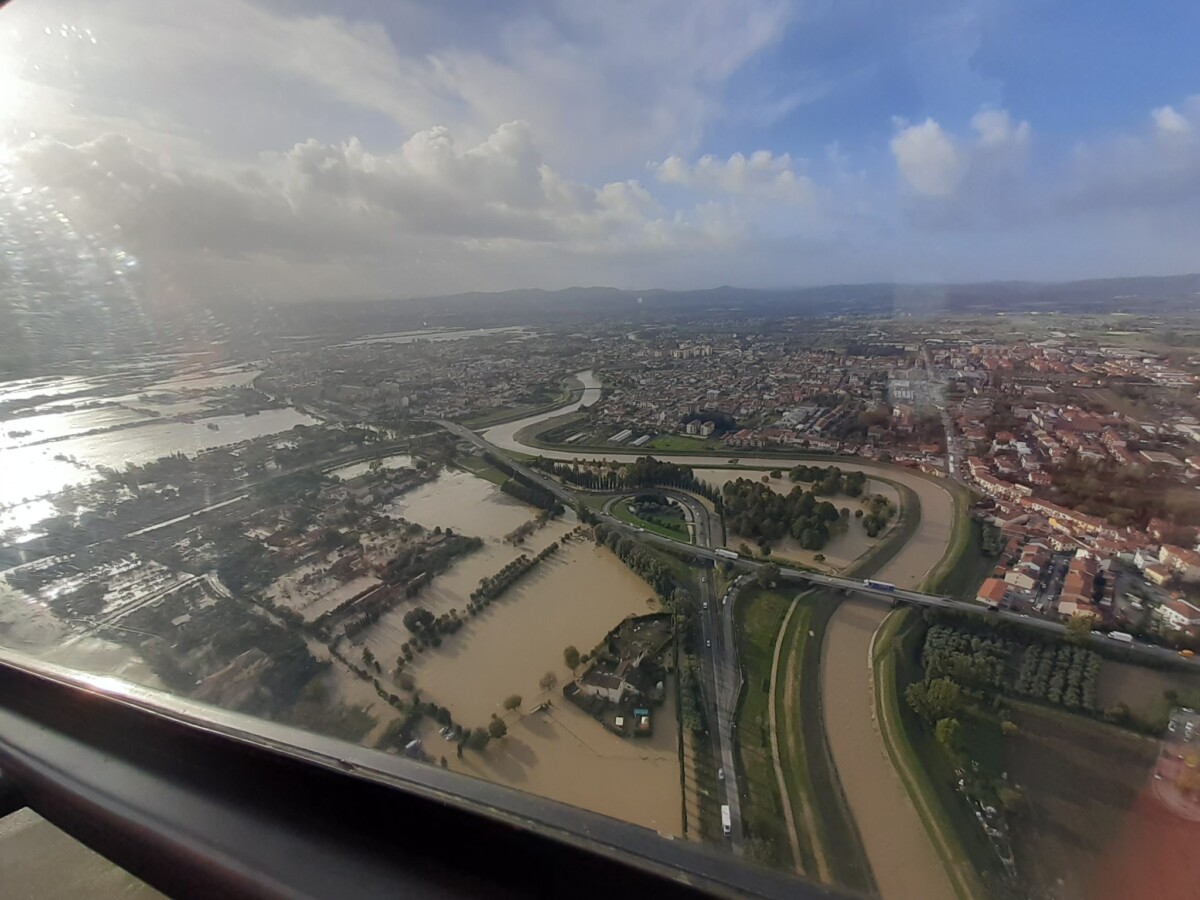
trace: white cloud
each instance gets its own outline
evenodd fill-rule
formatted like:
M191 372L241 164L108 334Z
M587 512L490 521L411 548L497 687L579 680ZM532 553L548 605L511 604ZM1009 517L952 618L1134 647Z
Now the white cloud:
M1200 206L1200 94L1186 99L1178 109L1168 105L1152 110L1150 116L1154 127L1147 132L1114 136L1078 145L1071 161L1072 171L1070 186L1063 201L1068 208L1087 211L1106 210L1122 212L1189 209L1194 216Z
M904 127L891 139L890 147L901 175L910 187L919 194L935 197L946 197L956 190L966 172L966 160L953 139L931 117L921 124Z
M962 137L950 133L931 117L916 126L898 120L898 130L891 140L890 147L901 177L916 198L933 203L982 206L992 203L1006 203L1011 199L1001 196L1012 188L1023 172L1031 141L1031 127L1027 121L1014 122L1005 109L985 109L975 114L970 121L970 135Z
M660 163L650 163L648 167L660 182L709 193L722 193L751 196L786 203L812 204L816 202L816 193L811 178L796 173L790 154L774 155L769 151L759 149L748 157L736 152L724 161L707 154L691 164L679 156L672 156Z
M148 269L166 267L207 283L213 272L235 273L241 290L286 290L308 296L330 290L331 272L344 273L357 293L387 293L397 270L405 271L403 293L498 286L492 277L501 271L517 283L549 283L568 261L657 257L705 247L716 250L740 239L745 225L719 208L702 206L690 213L665 211L641 184L627 179L595 187L569 180L545 163L529 126L518 121L504 125L479 144L461 148L444 126L420 131L392 153L374 154L354 139L336 145L309 140L251 166L197 168L181 164L114 134L73 146L44 138L25 145L8 170L14 185L37 185L29 196L59 212L75 231L121 247L147 261ZM291 275L280 281L281 263L291 266ZM301 271L316 271L314 279L297 278Z
M1175 135L1191 133L1192 128L1191 124L1187 118L1178 112L1172 106L1168 105L1152 110L1151 114L1159 133L1166 135Z
M477 240L500 239L539 242L603 239L622 227L639 227L657 208L647 192L635 182L610 183L598 189L569 181L545 163L525 122L504 124L479 145L459 149L447 128L436 127L417 133L392 154L372 154L355 139L333 146L310 139L256 167L206 171L184 167L114 134L75 146L42 139L27 146L20 157L34 181L62 194L75 213L96 224L118 224L131 242L183 251L189 247L238 256L265 250L294 253L376 251L382 243L406 235Z
M20 4L7 11L0 35L0 75L17 74L36 88L15 120L17 134L32 131L74 144L97 136L96 119L107 119L108 130L127 131L142 144L159 139L178 150L185 135L201 142L197 156L216 151L229 156L292 143L298 134L318 134L326 140L369 131L411 134L440 122L468 142L482 141L503 122L523 119L541 136L542 149L560 169L569 164L575 178L621 161L636 165L666 149L691 151L712 122L724 114L720 87L759 52L778 40L793 11L783 0L740 0L714 5L653 0L639 5L636 16L615 5L541 2L506 5L504 10L406 2L388 3L388 26L347 15L301 13L282 5L242 0L212 0L199 20L153 0L113 0L100 9L81 0L57 0L52 4ZM341 134L316 131L314 123L342 123Z
M977 133L980 146L987 148L1024 149L1029 145L1031 128L1028 122L1021 122L1014 125L1007 110L997 109L980 110L971 120L971 127Z

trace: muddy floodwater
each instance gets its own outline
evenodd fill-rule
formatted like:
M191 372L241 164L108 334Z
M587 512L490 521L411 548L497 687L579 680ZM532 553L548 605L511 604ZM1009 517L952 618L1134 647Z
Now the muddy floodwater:
M869 660L872 638L890 610L877 601L863 598L844 600L830 620L824 643L821 676L822 703L826 732L837 770L864 845L883 900L953 899L955 894L940 860L884 748L873 715L873 686ZM903 587L917 587L949 546L954 504L948 492L933 482L911 476L910 487L917 491L921 504L921 526L917 533L875 576Z
M885 750L873 716L873 691L868 659L872 637L890 610L876 601L863 598L844 599L828 624L822 661L821 684L824 721L832 755L883 900L953 900L955 895L939 858Z
M584 652L591 650L611 628L628 615L656 611L647 602L654 590L624 567L609 551L583 541L567 544L563 550L546 560L442 645L422 653L410 667L423 694L450 708L458 721L468 725L484 725L509 694L517 693L532 703L547 698L562 702L558 690L543 694L537 681L550 670L564 684L572 675L563 662L563 648L572 644Z
M589 539L577 537L519 581L479 616L468 618L463 628L418 656L407 667L422 698L449 708L455 721L469 727L485 727L493 714L503 715L511 731L481 753L467 750L460 761L454 747L429 726L423 734L426 752L436 759L444 754L451 768L671 834L682 833L681 795L673 698L654 712L654 737L638 741L617 737L563 698L560 688L573 676L562 660L567 644L588 652L626 616L655 611L653 590L607 550L595 547ZM520 546L504 543L502 537L537 513L499 491L493 484L464 472L445 472L438 480L396 500L391 513L432 528L437 525L484 539L484 548L459 559L410 601L382 616L363 636L364 644L390 669L410 635L402 616L417 604L438 615L456 609L463 613L481 578L493 575L522 553L532 556L576 527L571 514L534 532ZM504 712L501 702L513 693L525 700L519 712ZM544 692L538 683L547 672L554 672L560 686ZM553 704L546 712L527 712L545 699Z
M427 752L446 755L448 768L653 829L665 835L678 836L682 833L681 801L674 715L658 715L652 738L635 740L620 738L604 730L598 723L576 707L560 701L543 712L507 715L508 734L481 754L465 750L462 760L456 757L453 744L443 742L434 727L427 727L424 737ZM674 710L673 688L669 685L663 710Z
M386 511L391 515L405 518L431 529L435 527L451 528L454 532L496 541L536 516L537 510L503 493L492 483L461 470L445 470L437 479L395 499Z

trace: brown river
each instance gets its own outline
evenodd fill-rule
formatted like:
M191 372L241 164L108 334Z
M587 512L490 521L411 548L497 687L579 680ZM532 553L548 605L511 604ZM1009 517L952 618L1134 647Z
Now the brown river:
M938 856L884 748L874 716L873 681L868 658L873 636L890 610L870 600L848 600L832 616L822 651L822 700L826 731L834 760L883 900L953 900L954 892ZM953 498L944 486L899 467L848 460L836 462L844 470L860 470L906 485L916 493L921 506L921 526L899 553L875 576L903 587L917 587L949 547L954 517ZM528 447L521 442L537 423L553 416L543 415L494 427L483 436L498 447L561 459L588 458L586 451L555 451ZM732 454L705 456L655 454L657 459L693 466L727 465L732 457L749 469L769 470L786 466L788 461L779 457L749 457ZM590 370L577 375L587 388L581 405L589 405L599 398L599 381ZM613 452L601 454L609 459L633 459L642 454Z

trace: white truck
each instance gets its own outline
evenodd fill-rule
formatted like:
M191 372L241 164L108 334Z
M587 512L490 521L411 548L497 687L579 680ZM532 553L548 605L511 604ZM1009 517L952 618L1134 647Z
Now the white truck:
M731 835L731 818L730 807L727 805L721 805L721 814L723 834L727 836Z
M1113 631L1115 632L1110 632L1108 636L1112 639L1124 643L1129 644L1133 643L1133 636L1125 632Z
M738 559L739 557L737 553L723 548L717 548L713 551L716 556L728 559Z

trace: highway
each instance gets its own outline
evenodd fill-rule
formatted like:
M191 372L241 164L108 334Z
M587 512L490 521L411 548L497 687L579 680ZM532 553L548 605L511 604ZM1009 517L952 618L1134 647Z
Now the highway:
M733 629L733 615L736 587L729 592L728 598L716 598L711 568L707 567L700 580L700 618L703 647L698 648L704 693L709 703L710 718L715 710L716 728L710 730L714 743L714 755L723 771L725 799L730 808L731 822L730 841L734 854L743 853L743 835L736 767L734 763L733 722L741 681ZM633 538L663 544L677 551L681 549L701 559L720 559L711 548L724 542L722 527L698 498L685 492L667 488L657 489L686 506L693 520L695 544L667 539L622 522L606 510L599 513L610 526ZM551 492L565 504L574 507L579 498L576 492L538 471L506 457L513 469ZM503 452L474 432L454 422L440 420L438 424L452 433L482 449L503 457Z
M976 615L985 614L990 618L1060 635L1067 630L1063 623L1008 610L987 610L976 602L904 589L882 590L869 587L862 580L822 574L788 567L777 562L782 580L812 584L834 589L856 592L894 605L899 602L921 607L929 607ZM675 553L715 562L724 559L709 546L687 543L646 532L606 515L607 524L637 539L661 546ZM1169 661L1178 665L1200 668L1200 658L1184 659L1172 650L1141 642L1123 645L1101 633L1094 633L1090 639L1095 646L1125 647L1130 654L1148 661ZM578 501L578 495L555 480L509 458L514 468L552 492L565 503L572 506ZM479 435L456 423L440 420L442 427L480 447L502 457L504 453ZM741 557L728 561L743 571L753 574L768 563ZM728 624L730 647L732 643L732 622ZM703 508L697 499L693 505ZM683 492L673 491L676 497Z
M734 757L734 718L742 683L733 626L733 613L740 582L731 585L724 595L717 597L715 589L715 570L706 570L701 574L699 615L704 646L697 648L705 694L709 702L710 732L714 745L714 754L723 772L724 801L730 808L731 826L730 841L733 852L740 856L743 852L743 831L737 773ZM691 513L694 525L695 546L708 549L724 544L723 534L713 535L722 528L699 499L685 492L660 488L663 493L685 505ZM715 711L715 723L710 720Z

